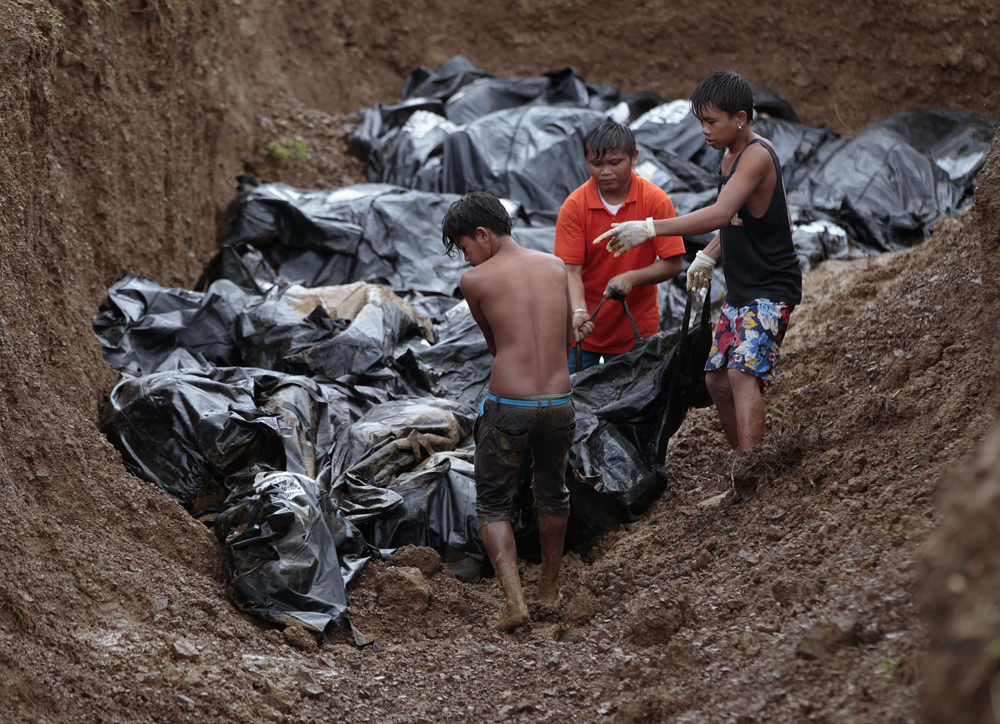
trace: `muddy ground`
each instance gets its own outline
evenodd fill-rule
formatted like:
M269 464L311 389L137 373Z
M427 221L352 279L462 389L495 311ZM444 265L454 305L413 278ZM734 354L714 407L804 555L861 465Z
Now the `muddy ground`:
M0 722L460 721L476 716L529 721L827 722L989 721L997 666L996 444L969 462L993 425L1000 193L1000 150L996 141L973 211L940 225L930 243L910 252L861 262L828 264L806 277L806 299L793 317L778 382L767 397L771 443L748 461L728 456L711 411L694 411L671 443L669 493L641 519L567 556L563 608L519 635L501 637L487 626L498 609L496 584L461 585L424 552L371 567L350 593L355 620L382 645L360 651L338 638L329 646L269 627L232 609L221 584L221 550L210 533L159 491L129 476L96 427L98 406L115 381L88 323L109 286L124 269L190 288L212 251L217 216L231 197L237 172L309 186L334 186L361 180L361 166L345 154L344 125L359 106L395 98L406 71L460 53L496 73L531 73L573 63L589 80L680 96L718 65L733 66L791 99L805 121L850 132L895 109L929 105L1000 115L1000 11L994 2L927 3L757 3L737 25L719 17L729 8L692 3L634 5L609 14L606 3L547 1L496 6L427 0L405 10L379 3L242 0L20 0L0 4L0 675ZM282 160L273 149L298 137L307 151Z

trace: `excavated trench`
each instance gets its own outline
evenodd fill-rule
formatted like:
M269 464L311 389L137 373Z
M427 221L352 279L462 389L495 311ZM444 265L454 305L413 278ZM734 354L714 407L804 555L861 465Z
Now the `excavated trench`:
M989 535L975 536L962 504L949 503L946 526L965 535L938 535L922 590L920 548L940 520L933 499L940 480L964 464L992 424L995 287L997 141L980 181L977 205L913 251L860 262L830 262L812 274L768 412L774 442L749 461L730 460L709 411L692 413L670 445L670 490L641 520L603 536L584 556L569 555L562 613L513 638L492 634L487 625L498 604L496 587L459 585L425 551L408 553L410 566L372 565L350 594L354 621L383 645L358 651L343 640L318 649L314 640L279 631L234 611L221 584L221 553L208 531L165 495L124 472L119 455L96 430L96 411L116 380L90 330L89 317L123 269L190 289L213 250L216 222L241 171L309 188L362 181L358 163L346 155L342 113L396 96L404 73L461 52L496 74L532 73L573 63L589 80L682 97L706 71L728 64L789 97L805 121L849 132L902 107L943 106L996 115L998 10L989 3L934 9L897 4L822 9L759 7L743 21L743 37L709 30L708 7L647 8L639 31L646 46L623 55L608 49L603 4L570 10L556 3L486 11L449 3L399 11L372 4L263 3L25 2L0 6L5 92L0 101L4 164L0 165L0 309L2 454L0 589L0 713L5 721L181 721L436 720L483 715L529 720L714 721L911 721L925 710L934 721L974 721L989 708L994 622L977 603L996 595ZM921 665L928 641L914 595L926 590L936 663ZM990 482L996 466L985 458L948 500ZM303 157L273 152L298 136L307 144ZM480 24L499 30L471 40L466 29ZM714 507L704 503L732 487L737 492Z

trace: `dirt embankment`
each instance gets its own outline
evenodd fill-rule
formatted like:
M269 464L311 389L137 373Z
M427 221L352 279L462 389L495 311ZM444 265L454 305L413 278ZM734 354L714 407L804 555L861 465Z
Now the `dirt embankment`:
M210 535L161 493L130 477L96 429L97 406L115 380L89 328L89 317L123 269L189 288L212 251L216 215L232 196L232 176L246 169L304 185L336 185L360 179L358 165L343 155L343 113L396 95L405 72L461 52L495 73L529 73L573 63L592 81L682 96L708 71L730 64L790 98L806 121L852 130L899 107L938 105L994 114L1000 69L980 59L996 57L1000 10L986 0L932 9L904 2L772 8L758 5L737 29L704 4L627 6L637 21L609 25L607 4L590 1L578 9L554 0L520 6L424 2L405 10L376 3L240 0L18 0L0 5L0 389L0 720L17 722L115 720L266 721L337 715L405 721L501 710L525 718L663 717L703 705L718 714L729 691L765 696L759 686L729 682L733 671L746 679L759 645L787 681L779 686L803 713L818 711L826 689L835 685L863 722L890 710L913 713L910 678L884 691L857 685L843 669L884 656L893 672L910 670L898 662L920 647L914 616L883 601L861 624L889 634L908 627L899 652L868 632L871 650L847 646L831 670L795 657L791 620L828 615L843 584L855 598L909 596L911 573L892 568L920 539L934 476L972 446L985 425L950 405L945 383L956 369L970 410L980 410L986 387L981 339L989 285L955 286L972 278L995 279L971 250L968 218L943 230L936 245L864 266L841 265L810 281L815 302L803 304L800 332L790 336L786 380L770 404L808 423L818 408L839 410L814 446L850 477L816 494L778 459L779 482L733 507L689 515L679 503L725 488L699 456L716 433L708 413L695 414L675 444L676 497L664 501L642 522L606 537L587 557L570 561L563 642L552 641L555 624L541 625L523 641L494 636L484 629L496 600L492 587L463 587L435 572L427 613L395 612L379 600L380 568L354 594L360 620L387 642L382 654L339 645L322 653L233 612L218 581L219 551ZM857 553L851 519L816 529L816 500L835 505L850 509L885 504L889 553ZM842 550L865 574L842 584L843 571L816 572ZM920 290L920 312L890 304L882 289ZM767 540L772 525L782 532L782 559L744 542ZM855 363L832 357L849 319L857 325L843 340ZM318 678L328 693L310 699L301 678ZM900 445L884 443L877 424L899 427ZM902 389L867 390L883 371ZM811 444L800 450L805 470L820 469ZM787 599L788 616L772 612L771 591ZM919 324L916 347L885 341L910 335ZM882 525L872 512L857 515L859 527ZM955 326L951 343L922 341ZM932 416L934 436L920 432L921 416ZM773 564L755 584L750 565ZM955 269L933 280L943 255ZM870 436L848 434L853 424L869 424ZM794 565L802 535L809 560ZM870 715L850 702L871 697ZM297 153L293 136L305 138L307 151ZM848 392L859 381L866 392L856 399ZM544 668L557 683L538 684ZM967 337L979 319L978 344ZM769 622L753 628L750 612Z

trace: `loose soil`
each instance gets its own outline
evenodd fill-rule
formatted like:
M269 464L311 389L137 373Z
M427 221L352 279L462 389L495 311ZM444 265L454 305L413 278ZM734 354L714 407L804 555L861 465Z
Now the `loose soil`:
M124 269L189 289L213 250L216 219L232 196L236 173L320 188L363 181L360 164L346 155L343 126L359 106L395 99L406 71L461 53L495 73L531 73L572 63L591 81L682 96L708 71L730 64L791 99L805 121L852 132L894 109L931 105L998 115L1000 8L984 0L928 8L916 2L758 5L736 24L701 3L628 5L627 16L643 20L608 24L607 3L468 4L424 1L404 8L380 3L240 0L22 0L0 4L0 464L0 720L13 722L460 721L476 716L528 721L913 722L923 706L933 721L981 721L990 708L998 632L995 532L996 445L963 471L992 424L1000 159L997 140L974 210L939 226L932 241L908 253L824 266L807 277L804 303L793 315L778 379L767 397L770 443L748 459L727 455L712 410L694 411L670 444L668 493L643 518L567 555L563 607L514 636L490 631L500 600L495 582L461 585L425 550L369 567L351 592L352 618L381 645L357 650L342 636L321 647L304 631L280 631L235 611L221 586L222 551L208 531L158 490L129 476L96 427L97 408L116 379L88 325L108 286ZM935 508L935 486L943 479L943 516ZM524 580L532 593L538 569L528 566Z

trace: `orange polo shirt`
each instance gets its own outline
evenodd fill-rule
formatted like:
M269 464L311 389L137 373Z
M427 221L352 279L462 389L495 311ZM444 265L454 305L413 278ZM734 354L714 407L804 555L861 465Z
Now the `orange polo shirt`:
M593 313L602 299L609 279L626 272L647 267L659 257L663 259L682 254L685 250L682 236L656 237L616 258L603 245L593 245L592 240L612 228L610 224L636 220L673 218L675 214L672 202L662 189L639 177L633 170L628 197L613 217L601 200L596 181L591 179L571 193L561 208L556 225L555 254L568 265L582 265L582 275L588 309ZM610 354L627 352L634 344L634 336L622 304L608 300L595 320L595 331L582 342L583 350ZM626 300L640 332L644 338L659 332L659 309L656 286L635 286Z

